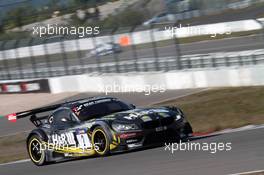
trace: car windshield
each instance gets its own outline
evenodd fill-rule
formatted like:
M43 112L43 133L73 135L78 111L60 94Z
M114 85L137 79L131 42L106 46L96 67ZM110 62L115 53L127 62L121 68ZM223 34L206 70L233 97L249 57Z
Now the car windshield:
M126 111L132 109L132 107L120 101L109 101L107 102L106 102L90 105L86 107L83 107L79 112L78 117L81 121L85 121L90 119L97 118L111 114L117 112Z

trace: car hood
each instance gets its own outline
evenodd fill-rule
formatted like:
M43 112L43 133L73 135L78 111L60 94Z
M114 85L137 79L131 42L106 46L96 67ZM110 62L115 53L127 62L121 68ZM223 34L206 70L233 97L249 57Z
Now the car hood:
M120 112L105 116L99 119L104 120L108 120L121 123L139 123L151 121L156 120L158 120L162 118L174 117L178 114L177 113L176 111L169 110L165 108L140 108L136 109Z

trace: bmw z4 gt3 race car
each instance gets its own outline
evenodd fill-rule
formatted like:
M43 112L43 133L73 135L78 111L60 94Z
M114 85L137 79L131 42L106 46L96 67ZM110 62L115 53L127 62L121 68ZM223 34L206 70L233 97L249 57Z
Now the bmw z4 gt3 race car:
M172 141L178 141L181 139L186 139L192 135L192 127L186 119L183 113L179 108L175 107L143 108L136 108L134 105L128 104L116 98L108 97L94 97L83 99L54 105L8 115L8 120L12 121L29 116L31 121L37 128L29 133L27 140L27 148L29 156L33 163L39 166L50 162L54 162L76 157L93 156L104 156L111 153L120 152L136 149Z

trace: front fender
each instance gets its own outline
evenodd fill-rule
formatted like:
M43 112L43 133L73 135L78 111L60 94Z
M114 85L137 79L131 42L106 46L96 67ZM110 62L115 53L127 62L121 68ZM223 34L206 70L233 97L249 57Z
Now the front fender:
M102 127L106 133L108 138L110 142L110 143L117 142L118 142L117 137L116 139L115 131L112 130L108 123L107 123L103 121L99 121L95 122L95 124L91 127L90 131L92 132L96 127Z

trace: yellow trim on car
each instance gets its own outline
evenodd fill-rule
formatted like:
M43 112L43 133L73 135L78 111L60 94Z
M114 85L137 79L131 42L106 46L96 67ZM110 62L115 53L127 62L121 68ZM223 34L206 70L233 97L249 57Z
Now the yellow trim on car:
M107 150L107 145L109 145L110 147L109 140L108 141L107 137L105 133L102 129L99 128L97 129L94 131L93 130L92 139L92 144L95 145L94 142L94 136L96 132L102 132L106 140L106 146L104 150L102 151L94 150L100 155L104 155Z

